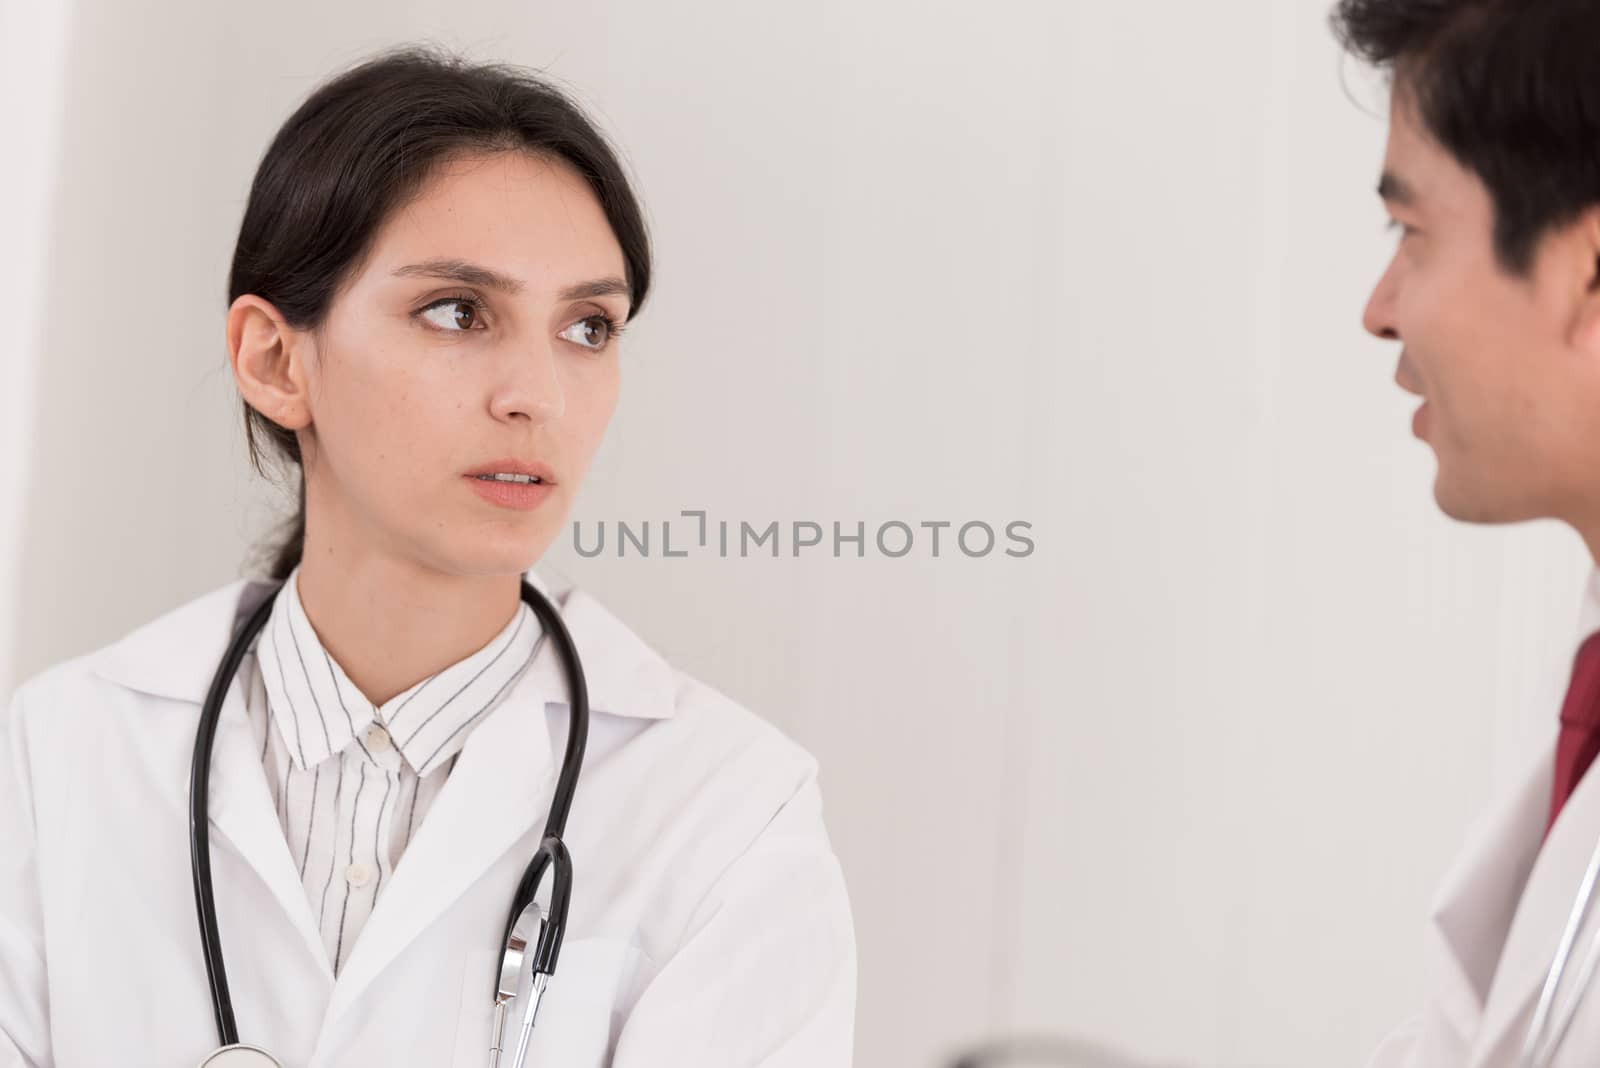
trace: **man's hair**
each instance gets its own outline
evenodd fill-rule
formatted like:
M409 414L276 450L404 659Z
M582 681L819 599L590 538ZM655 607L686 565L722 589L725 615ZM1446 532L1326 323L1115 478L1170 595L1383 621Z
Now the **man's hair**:
M1526 275L1541 239L1600 202L1600 0L1339 0L1331 16L1334 32L1347 51L1391 73L1394 86L1435 142L1486 184L1495 212L1494 241L1497 258L1511 274Z

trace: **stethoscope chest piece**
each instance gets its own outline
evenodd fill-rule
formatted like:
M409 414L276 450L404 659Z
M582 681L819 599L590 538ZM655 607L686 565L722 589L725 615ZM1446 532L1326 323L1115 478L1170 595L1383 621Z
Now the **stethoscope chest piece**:
M235 1044L220 1048L207 1056L197 1068L283 1068L279 1061L270 1054L256 1046L241 1044Z

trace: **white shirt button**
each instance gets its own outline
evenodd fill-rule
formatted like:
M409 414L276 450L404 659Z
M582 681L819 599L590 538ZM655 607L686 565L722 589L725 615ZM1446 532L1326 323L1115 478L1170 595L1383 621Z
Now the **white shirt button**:
M366 863L358 863L350 864L346 871L346 877L348 882L352 887L359 888L364 886L370 881L372 873L370 868Z
M391 739L388 733L382 726L374 725L366 732L366 741L368 749L373 752L382 752L388 750L391 745Z

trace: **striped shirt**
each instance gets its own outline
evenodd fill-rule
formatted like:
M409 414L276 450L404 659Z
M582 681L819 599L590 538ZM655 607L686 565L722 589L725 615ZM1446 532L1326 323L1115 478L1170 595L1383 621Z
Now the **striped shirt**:
M298 596L298 566L287 578L241 669L248 681L247 710L286 840L305 889L336 976L417 827L445 782L474 724L497 703L533 660L544 635L537 616L520 599L514 617L482 648L375 708L322 646Z

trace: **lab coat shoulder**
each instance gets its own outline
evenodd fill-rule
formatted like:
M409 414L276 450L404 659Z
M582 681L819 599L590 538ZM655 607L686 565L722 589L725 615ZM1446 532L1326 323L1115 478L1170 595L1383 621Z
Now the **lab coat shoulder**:
M824 824L817 759L778 728L723 693L680 670L672 670L674 715L659 726L663 758L671 762L675 795L661 808L678 827L700 828L677 838L673 867L700 873L691 880L664 879L642 950L658 964L638 990L616 1048L616 1068L658 1064L661 1048L695 1048L703 1065L834 1068L851 1064L857 979L857 949L844 875ZM741 1019L746 1026L729 1028L729 1019Z
M673 669L673 724L682 735L676 740L706 772L726 779L729 788L741 790L748 799L765 798L770 805L784 802L818 779L819 765L816 757L772 723L710 685L678 669Z
M124 714L131 710L130 702L108 706L106 700L117 696L122 689L97 674L93 669L96 658L105 652L101 649L57 662L20 682L12 692L10 714L14 721L7 725L32 747L46 742L58 736L96 725L107 715Z
M671 714L631 740L621 756L650 770L640 772L639 780L648 783L649 813L639 812L633 818L650 828L668 863L679 873L699 872L701 879L669 879L661 885L675 900L658 903L661 933L678 941L708 888L707 882L763 846L764 835L802 834L813 863L836 874L837 864L823 820L818 761L811 753L770 722L716 688L682 670L670 667L664 681L671 689Z
M194 673L209 670L223 650L228 634L218 620L234 618L244 583L241 579L186 601L94 650L58 661L24 680L13 692L10 731L22 755L39 774L31 776L30 800L38 807L38 818L47 819L54 799L72 796L97 769L132 764L130 746L144 749L171 730L192 731L195 707L182 701L186 688L204 684Z
M857 948L843 872L824 823L818 760L768 720L716 688L677 667L665 666L655 682L666 690L665 715L641 728L598 714L590 738L601 746L592 768L591 799L625 796L630 790L600 788L615 774L636 787L626 830L636 843L622 851L642 864L628 883L651 888L636 942L647 963L637 974L612 1062L618 1068L659 1064L662 1049L694 1050L697 1065L842 1067L851 1063L857 976ZM584 791L581 787L572 827L583 823ZM626 731L625 744L604 740L613 731Z
M98 762L97 755L117 751L128 732L129 718L137 715L135 695L98 675L92 668L99 651L63 660L26 679L15 688L7 711L5 776L7 789L21 792L19 799L38 836L49 839L62 815L61 801L70 798L85 776L92 774Z
M36 697L60 672L51 672L28 680L15 688L0 712L4 719L0 724L0 1068L42 1068L53 1063L46 979L44 924L38 872L39 835L35 787L33 723L41 706Z
M106 740L106 717L115 715L120 691L94 673L91 667L98 651L61 660L16 684L0 710L0 897L0 1068L45 1068L56 1063L51 1030L47 935L51 922L47 885L60 875L50 869L57 855L46 846L60 838L73 815L77 780L92 772L96 739Z
M160 636L193 637L193 626L238 592L239 582L181 605L94 650L57 661L17 684L0 710L0 894L0 1068L54 1065L59 1053L52 1045L50 970L45 966L50 933L71 920L58 905L60 886L82 884L85 878L75 837L95 816L108 768L128 766L131 749L150 744L150 716L155 709L177 729L191 730L193 718L172 717L177 706L165 701L151 702L151 692L160 693L160 663L131 674L152 692L114 680L112 668L138 652L144 639Z

